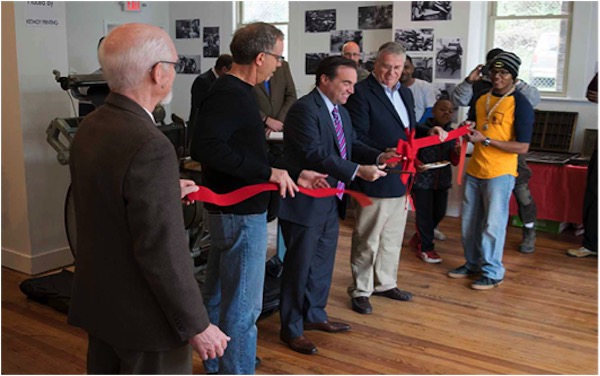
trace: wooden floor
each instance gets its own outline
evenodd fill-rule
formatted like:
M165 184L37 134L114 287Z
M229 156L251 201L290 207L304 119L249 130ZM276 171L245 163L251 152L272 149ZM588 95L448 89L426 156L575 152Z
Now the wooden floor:
M352 325L351 332L338 334L307 332L307 336L320 348L318 355L309 356L292 352L278 340L279 316L273 315L259 322L258 354L264 361L257 374L598 374L598 283L596 258L575 259L565 256L565 250L579 245L582 238L573 236L572 231L558 235L539 233L535 253L527 256L516 251L521 229L509 227L504 262L507 270L504 285L489 291L477 291L469 289L469 280L450 280L446 275L448 270L464 263L459 238L460 221L454 218L446 218L439 228L448 236L448 240L436 244L444 262L438 265L430 265L419 260L407 246L403 247L398 277L400 287L414 293L412 302L397 302L379 297L370 298L375 311L370 315L359 315L351 310L346 288L350 282L349 255L352 220L341 224L339 245L328 308L330 319L344 321ZM29 276L3 268L2 273L2 374L81 374L85 372L86 336L82 330L66 325L66 316L49 308L27 300L18 289L18 283ZM194 373L204 373L201 362L195 355ZM413 221L409 218L405 244L413 233Z

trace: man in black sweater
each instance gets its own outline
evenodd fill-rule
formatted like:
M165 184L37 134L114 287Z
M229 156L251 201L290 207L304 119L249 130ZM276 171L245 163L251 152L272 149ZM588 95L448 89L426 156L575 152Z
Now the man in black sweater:
M212 86L202 105L196 122L191 151L192 158L202 163L203 185L217 193L226 193L253 184L270 182L279 184L282 198L289 194L292 198L298 190L295 180L303 187L326 187L325 175L309 171L291 170L289 175L281 162L271 159L267 151L264 133L264 127L252 89L257 84L271 77L283 59L283 33L273 26L265 23L254 23L241 28L234 34L230 47L234 62L229 73L219 78ZM228 350L219 361L211 360L204 363L207 373L238 374L254 374L255 366L257 331L255 323L261 311L267 244L266 212L269 200L269 192L264 192L232 206L206 205L211 243L204 289L204 300L211 323L220 323L221 327L231 338Z

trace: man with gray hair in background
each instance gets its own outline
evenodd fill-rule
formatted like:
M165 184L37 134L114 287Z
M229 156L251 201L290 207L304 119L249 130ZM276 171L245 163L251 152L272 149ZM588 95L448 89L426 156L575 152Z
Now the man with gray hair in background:
M98 56L105 77L111 90L104 104L86 117L79 127L71 149L70 168L77 228L77 262L68 322L84 329L89 335L87 374L192 374L192 353L188 343L205 359L222 356L229 338L209 321L194 274L188 246L185 238L181 198L198 189L192 181L179 180L178 161L171 142L157 129L151 112L159 102L164 104L170 101L177 60L177 52L168 34L159 27L142 24L125 24L114 29L100 45Z
M264 126L252 88L257 84L271 77L283 60L283 33L272 25L260 22L247 25L236 31L230 44L233 60L232 69L212 85L199 112L192 141L191 156L202 164L203 185L221 195L249 185L269 182L279 184L281 197L288 195L293 197L298 190L297 184L306 188L328 186L324 179L325 175L309 171L291 170L292 178L284 168L285 164L268 154L264 134ZM254 374L255 366L257 335L256 321L261 313L267 244L267 227L266 214L269 201L269 192L262 192L239 203L227 206L206 203L211 244L203 293L211 322L222 327L232 338L227 351L220 361L211 360L204 363L207 373L236 374Z

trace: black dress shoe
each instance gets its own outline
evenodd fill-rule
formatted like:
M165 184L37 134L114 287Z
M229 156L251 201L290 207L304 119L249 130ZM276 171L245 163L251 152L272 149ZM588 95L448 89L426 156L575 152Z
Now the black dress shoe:
M357 297L351 299L352 309L357 312L361 314L371 314L372 312L372 307L369 301L368 297Z
M259 367L261 365L262 361L257 355L255 358L255 369Z
M282 339L289 347L292 350L300 353L305 354L311 355L317 353L318 350L314 344L304 336L300 336L295 338L289 339Z
M411 300L413 296L410 292L401 290L396 287L382 292L373 292L373 294L371 295L377 296L381 296L392 299L402 301L407 301Z
M349 331L351 329L350 325L344 323L338 322L332 322L326 321L319 323L304 323L304 330L315 330L333 333Z

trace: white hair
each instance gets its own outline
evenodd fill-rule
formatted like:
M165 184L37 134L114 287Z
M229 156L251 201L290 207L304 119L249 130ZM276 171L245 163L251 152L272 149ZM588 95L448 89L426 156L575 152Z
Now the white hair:
M121 91L125 89L132 89L137 87L143 82L145 74L159 61L168 61L172 59L172 52L169 45L163 36L151 36L143 39L130 48L107 54L105 50L106 40L102 43L98 51L98 57L104 76L107 81L110 88L114 91ZM162 69L169 69L165 64ZM110 35L106 38L110 40Z

